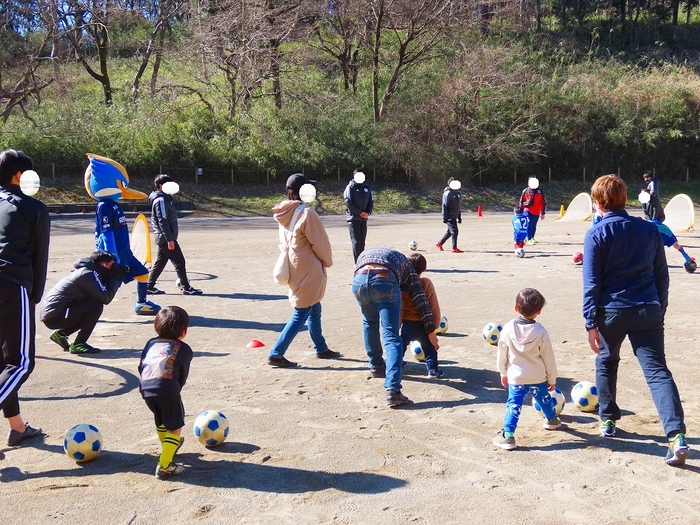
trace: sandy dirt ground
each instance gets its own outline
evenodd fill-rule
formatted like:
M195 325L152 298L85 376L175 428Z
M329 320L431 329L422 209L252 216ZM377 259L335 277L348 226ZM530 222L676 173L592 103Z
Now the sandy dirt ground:
M190 378L182 393L186 410L185 444L177 458L188 470L172 482L153 479L159 448L151 417L138 392L137 363L144 342L153 336L152 319L134 316L135 285L124 285L106 310L90 341L104 351L94 357L70 355L48 339L49 330L38 324L36 369L20 392L24 418L47 434L18 448L3 447L7 457L0 464L0 504L3 524L66 523L152 524L156 523L317 524L608 524L700 523L700 438L700 400L695 389L698 372L696 310L700 272L688 275L676 250L667 250L671 277L670 303L666 320L666 354L682 395L692 453L684 469L665 466L666 443L648 389L628 344L624 347L617 398L624 412L615 440L598 436L598 419L567 404L562 415L564 430L544 431L541 416L528 406L524 409L516 435L519 448L511 452L495 448L491 440L501 427L506 395L495 369L495 348L482 341L481 331L486 322L512 319L515 294L524 286L537 287L549 301L539 320L547 327L554 343L560 377L557 384L566 394L580 380L594 380L594 356L587 345L581 312L581 269L572 264L572 254L582 249L583 236L590 224L546 220L538 225L537 246L528 247L525 259L513 257L509 214L465 214L459 241L464 254L437 251L434 245L445 229L438 214L371 216L367 246L388 246L408 253L408 242L415 239L427 262L450 328L438 351L445 379L428 381L424 365L412 361L404 369L403 391L414 403L395 411L386 406L382 380L369 378L362 338L360 310L351 294L352 260L348 231L343 217L323 217L335 252L323 306L324 333L331 348L342 352L342 359L327 362L316 359L307 333L300 333L286 355L300 364L298 369L275 369L266 364L266 355L291 313L285 289L272 283L271 270L276 257L277 229L272 218L181 218L181 241L193 283L206 294L194 297L178 295L170 265L157 285L168 293L156 298L160 304L180 304L192 317L187 340L195 352ZM70 270L75 259L92 251L92 220L53 220L48 288ZM62 453L62 440L68 428L87 421L101 429L105 448L96 460L79 466ZM192 422L206 408L225 412L232 428L226 444L207 450L192 435ZM698 233L679 236L691 254L700 257ZM264 348L246 348L253 338L264 342Z

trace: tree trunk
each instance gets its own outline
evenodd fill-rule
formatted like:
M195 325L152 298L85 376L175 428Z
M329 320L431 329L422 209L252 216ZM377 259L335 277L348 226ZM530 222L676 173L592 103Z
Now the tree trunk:
M164 45L165 35L168 28L167 23L163 23L160 28L154 61L153 71L150 82L150 90L152 94L156 92L159 70L164 53Z
M379 0L377 6L377 11L375 11L374 43L372 53L372 92L373 110L375 123L380 122L379 95L379 59L381 40L381 32L384 14L384 0Z

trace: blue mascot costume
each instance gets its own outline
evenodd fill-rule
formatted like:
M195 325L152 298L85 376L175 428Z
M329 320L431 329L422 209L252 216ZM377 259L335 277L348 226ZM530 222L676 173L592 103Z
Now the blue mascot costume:
M130 266L123 280L125 284L133 280L137 280L137 302L134 308L137 315L154 315L160 310L160 306L147 300L147 280L149 271L132 253L129 240L129 231L123 209L118 202L119 198L136 200L148 198L146 194L129 188L129 177L124 167L111 159L92 154L86 154L90 161L85 173L85 185L87 193L93 198L97 200L95 230L95 249L107 251L115 255L119 264Z

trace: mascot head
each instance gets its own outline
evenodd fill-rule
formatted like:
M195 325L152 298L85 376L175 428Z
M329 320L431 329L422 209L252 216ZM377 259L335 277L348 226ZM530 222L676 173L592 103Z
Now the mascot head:
M93 198L97 200L110 200L117 201L121 198L125 199L138 200L147 198L146 194L136 190L129 188L129 177L124 167L118 163L108 158L92 154L86 154L89 159L89 164L85 172L85 187L88 194Z

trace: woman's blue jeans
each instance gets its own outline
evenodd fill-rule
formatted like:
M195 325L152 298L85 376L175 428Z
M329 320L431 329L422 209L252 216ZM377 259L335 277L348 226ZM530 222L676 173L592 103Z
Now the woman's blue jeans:
M401 338L399 333L400 327L401 291L398 281L393 273L376 275L370 269L369 273L355 275L352 285L352 291L361 308L363 319L364 340L370 368L386 368L386 377L384 385L387 390L401 391L403 352ZM386 363L383 357L382 343L383 341Z
M322 334L321 319L321 303L319 302L307 308L295 308L291 317L282 331L277 341L270 351L270 357L282 357L285 353L295 337L306 325L307 327L317 354L324 352L328 349L325 339Z
M601 342L596 360L596 383L599 399L599 414L601 421L621 419L621 411L616 402L618 367L620 360L620 350L625 337L628 337L634 354L637 358L650 391L666 435L678 432L685 433L684 414L678 390L671 373L666 364L664 345L664 319L659 304L646 304L641 306L625 308L600 308L596 317Z

